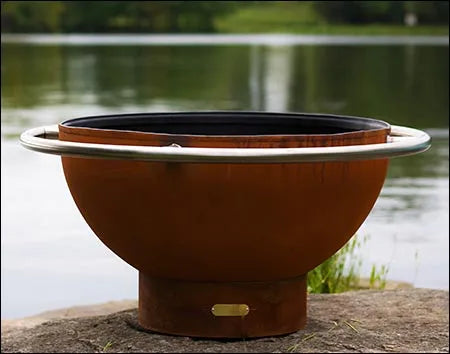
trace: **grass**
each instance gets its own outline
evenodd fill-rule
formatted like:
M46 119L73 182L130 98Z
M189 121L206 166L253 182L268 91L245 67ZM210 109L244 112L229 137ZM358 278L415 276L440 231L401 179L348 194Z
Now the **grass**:
M346 291L359 289L360 271L362 263L361 257L356 255L358 249L362 247L364 243L368 241L368 236L360 240L356 234L342 249L307 274L308 293L338 293ZM388 267L384 265L379 266L373 265L371 271L369 282L370 289L384 289L386 284L386 279L388 272Z
M102 351L105 352L111 347L113 343L110 341L109 340L103 348Z
M342 319L338 321L340 322L332 321L333 325L331 328L329 328L327 332L330 332L341 325L341 324L345 324L348 328L357 334L359 333L359 330L350 322L352 322L360 324L363 322L355 319L343 320ZM301 347L303 343L317 336L315 332L309 334L305 334L303 338L299 341L286 349L286 352L297 352L297 349L302 349ZM323 334L319 334L320 335L323 339Z
M402 25L378 24L357 25L339 24L328 24L314 11L312 2L281 2L274 4L270 2L257 4L259 6L250 6L239 9L227 16L218 18L214 21L217 32L224 33L283 33L306 34L374 35L449 35L448 26L444 25L432 26L418 25L413 27L409 27Z

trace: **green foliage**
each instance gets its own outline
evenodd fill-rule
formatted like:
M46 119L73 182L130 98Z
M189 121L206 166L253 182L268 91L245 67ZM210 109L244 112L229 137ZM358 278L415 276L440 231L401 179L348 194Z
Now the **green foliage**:
M356 234L342 249L314 269L308 273L307 286L308 284L308 292L313 293L338 293L359 288L360 270L362 263L362 259L356 256L356 250L362 247L363 243L367 242L368 238L366 236L361 243ZM369 288L384 289L386 282L386 278L388 271L388 266L382 265L379 270L374 264L371 270L369 282Z
M315 1L315 9L330 22L351 23L402 23L407 12L411 12L417 15L420 23L431 23L448 24L448 1Z
M417 14L420 23L432 23L449 24L449 1L405 1L404 4L405 11Z
M21 32L59 32L61 28L62 13L64 9L63 2L59 1L6 1L2 3L1 19L2 25L2 30L9 30L20 29Z
M281 33L363 35L448 35L448 27L443 24L448 23L444 15L423 16L425 10L409 11L411 5L405 6L410 2L380 1L284 1L259 1L245 6L241 6L231 13L215 20L217 31L227 33ZM418 25L412 27L403 25L406 12L416 13L418 20ZM444 8L448 2L426 2L423 6L428 9L438 6ZM413 9L419 9L418 5ZM432 17L434 21L429 21Z
M2 31L9 32L64 32L68 33L79 32L93 33L100 32L208 32L214 31L214 19L233 10L236 5L236 1L98 1L31 1L27 2L17 1L6 1L2 7Z
M402 23L403 19L403 3L398 1L317 1L315 4L315 9L330 22L351 23L371 23L375 22L396 23Z
M259 3L244 7L239 8L238 11L232 13L228 16L222 17L216 20L216 28L222 32L257 32L258 30L262 32L270 32L273 30L290 31L300 25L304 27L319 24L324 22L323 18L314 10L314 5L312 1L296 2L277 2L269 1L259 4Z
M202 32L214 32L218 30L226 32L251 32L256 27L264 31L298 32L311 33L311 27L333 23L350 24L362 24L379 23L403 25L405 13L413 13L417 15L419 24L448 24L448 1L3 1L1 15L3 32L48 32L52 33L61 32L66 33L83 32L88 33L113 32L149 32L153 33Z
M372 265L369 281L370 288L379 288L383 289L385 287L386 283L386 277L388 270L388 269L385 265L381 265L381 267L379 271L377 271L376 266Z

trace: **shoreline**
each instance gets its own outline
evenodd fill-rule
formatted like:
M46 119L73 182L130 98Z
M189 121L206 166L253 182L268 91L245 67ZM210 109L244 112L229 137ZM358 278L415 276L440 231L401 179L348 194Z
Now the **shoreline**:
M14 328L28 328L33 327L47 321L61 319L77 318L108 315L113 313L137 308L138 299L125 299L123 300L113 300L106 302L82 305L75 305L67 307L43 311L29 316L14 318L1 319L1 330L7 330ZM399 281L388 280L384 289L385 291L404 289L413 289L414 287L411 283ZM369 280L363 277L359 282L358 288L350 291L378 290L380 289L370 289ZM435 289L427 289L430 290L437 290Z
M113 313L137 308L138 300L128 299L123 300L113 301L84 305L77 305L45 311L29 316L19 318L7 319L1 319L1 331L8 331L21 328L31 328L48 321L63 319L80 318L87 317L108 315Z
M448 291L413 288L381 291L375 290L354 291L336 294L308 294L308 319L305 329L283 336L256 338L245 340L219 340L170 335L143 330L139 327L137 309L133 308L108 314L51 320L31 327L15 327L5 331L2 324L2 352L169 352L344 352L448 352Z
M241 33L187 34L149 34L135 33L99 34L95 33L89 34L83 33L61 34L30 34L24 33L20 34L2 33L1 38L2 44L62 45L94 45L98 46L105 45L156 45L160 46L181 45L265 45L272 46L309 45L430 45L449 46L449 35L381 35L317 34L271 33Z

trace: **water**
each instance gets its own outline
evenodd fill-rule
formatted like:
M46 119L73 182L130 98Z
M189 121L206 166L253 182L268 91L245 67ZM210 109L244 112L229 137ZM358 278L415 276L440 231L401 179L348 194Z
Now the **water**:
M389 278L413 283L419 287L448 289L449 164L448 109L448 39L369 39L349 37L278 36L217 38L217 46L211 36L140 37L134 41L121 37L84 36L78 37L22 37L2 38L2 155L1 292L2 318L20 317L55 308L137 297L137 272L116 256L96 238L79 213L66 186L59 157L25 151L17 142L18 134L28 128L57 123L65 119L86 115L128 112L206 110L250 110L316 112L365 116L386 120L392 124L404 125L427 130L433 136L433 146L427 153L392 160L388 177L376 205L358 233L370 239L359 252L364 258L362 273L367 276L373 263L390 265ZM161 45L162 38L169 41L171 45Z

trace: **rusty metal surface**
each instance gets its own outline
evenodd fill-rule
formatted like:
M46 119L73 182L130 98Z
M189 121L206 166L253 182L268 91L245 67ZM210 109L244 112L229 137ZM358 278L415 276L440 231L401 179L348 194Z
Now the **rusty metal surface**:
M388 165L388 159L360 161L275 164L202 164L93 159L62 157L65 176L75 202L87 222L96 234L113 252L140 271L139 302L139 321L144 328L166 333L210 337L252 337L288 333L302 328L306 319L306 273L340 249L357 230L372 209L384 182ZM66 141L156 146L172 143L181 143L185 146L205 146L194 137L168 141L158 134L129 132L118 138L108 131L60 126L60 139ZM290 146L340 146L386 142L389 130L373 132L355 132L340 138L336 135L298 136L284 143ZM210 309L216 304L247 304L250 312L245 316L214 316ZM242 137L228 137L228 144L252 147L279 147L279 137L266 136L258 141L249 141ZM208 147L223 146L223 138L209 138Z
M194 282L151 278L139 272L139 324L147 329L158 332L187 336L219 338L243 338L269 336L291 333L303 328L306 324L306 276L299 277L294 279L271 282L229 282L225 283L209 282ZM249 309L248 315L243 316L230 316L216 317L211 312L211 308L216 302L248 303Z
M205 164L142 162L62 157L64 173L75 202L88 223L100 239L111 249L128 263L150 276L205 281L266 281L293 277L303 274L333 254L357 231L375 203L384 181L388 164L388 159L364 161L285 164ZM97 136L75 134L80 128L65 128L59 133L62 140L105 143L111 140L107 131L104 138ZM366 137L358 133L359 137L338 142L333 138L334 142L339 144L372 143L385 142L387 132L379 132L376 136ZM124 144L160 143L158 135L148 134L148 141L135 141L131 138L119 140ZM300 141L296 145L318 144L310 138L308 142ZM265 146L278 146L268 136ZM196 145L194 137L191 142L184 141L185 145Z

